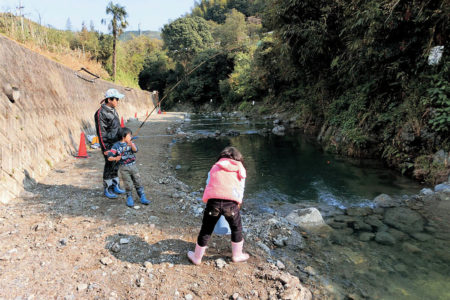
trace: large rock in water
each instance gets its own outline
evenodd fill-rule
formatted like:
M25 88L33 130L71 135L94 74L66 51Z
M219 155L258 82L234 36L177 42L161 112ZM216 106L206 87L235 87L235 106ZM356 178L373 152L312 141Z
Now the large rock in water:
M286 218L289 222L296 226L297 226L306 230L314 230L329 229L329 227L324 221L320 212L315 208L307 208L303 209L293 210Z
M401 202L397 199L394 199L389 196L390 195L384 194L380 194L380 195L376 197L373 201L376 206L379 207L385 208L390 207L395 207L399 205L400 203Z
M420 214L408 208L404 207L397 207L395 208L387 209L385 214L384 221L385 223L402 231L410 234L423 231L424 221Z

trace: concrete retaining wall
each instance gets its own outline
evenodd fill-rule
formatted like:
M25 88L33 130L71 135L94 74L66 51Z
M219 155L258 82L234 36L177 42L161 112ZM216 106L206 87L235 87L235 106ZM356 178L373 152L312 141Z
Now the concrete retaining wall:
M121 87L106 81L98 80L93 83L83 80L76 76L73 70L25 48L7 38L0 35L0 201L5 204L15 197L19 196L31 179L37 180L46 174L55 163L67 158L77 152L82 130L87 134L94 134L94 113L98 108L105 91L110 88L115 88L125 95L117 107L118 114L126 119L133 116L137 113L139 118L145 117L146 112L154 107L154 101L150 92ZM10 99L14 99L20 93L20 98L13 103Z

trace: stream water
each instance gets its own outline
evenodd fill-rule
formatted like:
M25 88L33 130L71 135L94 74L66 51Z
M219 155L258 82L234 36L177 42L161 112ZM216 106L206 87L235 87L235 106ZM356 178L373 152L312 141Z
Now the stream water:
M370 206L373 198L382 193L397 196L412 194L416 194L422 187L412 180L382 166L380 162L369 160L353 160L325 153L320 148L312 139L294 132L283 136L271 134L261 135L256 133L263 128L272 128L270 121L250 121L237 118L207 118L199 116L194 118L183 130L202 135L214 134L217 130L224 132L231 130L239 132L238 136L229 137L200 139L193 142L175 144L171 150L172 163L181 167L177 170L177 174L181 180L195 188L203 187L209 170L216 160L221 150L227 146L235 146L241 151L245 158L245 164L248 175L245 194L246 201L253 200L260 203L277 201L293 203L309 201L332 205L342 208L353 206Z
M353 160L323 152L313 139L294 132L281 136L270 134L258 134L261 129L274 127L271 120L247 120L243 118L233 118L192 116L192 120L182 127L182 131L211 137L173 144L171 150L171 163L175 166L178 178L196 190L204 187L207 174L222 149L230 145L237 147L243 154L248 175L244 200L262 213L275 209L283 210L283 205L291 209L304 202L325 206L340 208L373 206L373 198L382 193L395 197L407 197L418 193L423 187L416 182L384 167L380 162L369 160ZM313 266L329 278L323 280L322 285L329 285L328 279L334 282L333 289L344 295L356 290L358 297L373 299L450 299L449 238L431 239L419 241L407 236L393 246L382 245L374 241L362 242L350 228L350 234L337 243L325 240L317 243L311 242L310 251L314 251L315 260L323 262ZM240 133L236 136L222 136L218 138L212 137L231 130ZM288 253L281 247L280 256L289 256L296 260L296 253Z

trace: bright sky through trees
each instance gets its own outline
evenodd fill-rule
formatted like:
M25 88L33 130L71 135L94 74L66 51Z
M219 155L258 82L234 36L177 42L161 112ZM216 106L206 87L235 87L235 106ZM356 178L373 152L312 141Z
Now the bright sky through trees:
M89 28L92 21L95 28L103 32L107 32L107 26L101 24L101 19L107 17L105 11L106 7L110 0L21 0L25 17L33 20L44 25L50 25L58 29L66 29L67 19L70 18L72 30L80 30L82 22ZM128 18L129 26L126 30L138 30L139 23L141 30L149 30L158 31L171 20L174 20L188 12L194 5L194 0L125 0L117 1L112 2L124 6L128 14ZM19 6L20 0L0 0L0 12L7 12L18 13L17 8Z

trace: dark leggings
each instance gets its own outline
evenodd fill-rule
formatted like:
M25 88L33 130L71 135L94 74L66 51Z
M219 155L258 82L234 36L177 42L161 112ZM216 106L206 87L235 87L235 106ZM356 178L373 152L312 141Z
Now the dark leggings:
M105 154L104 156L105 162L103 175L103 179L106 180L112 179L118 177L119 163L115 161L108 161L108 158Z
M242 226L240 213L240 209L237 202L229 200L217 199L209 199L206 206L204 213L201 229L197 241L198 245L202 247L206 246L210 238L215 226L221 215L223 215L229 224L231 231L231 241L237 243L243 241L242 230Z

